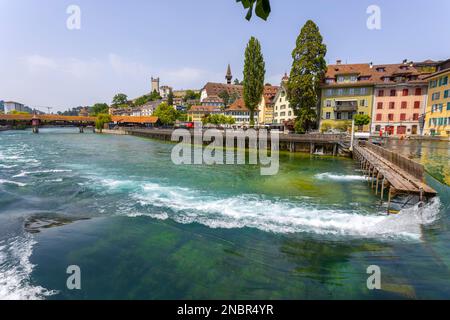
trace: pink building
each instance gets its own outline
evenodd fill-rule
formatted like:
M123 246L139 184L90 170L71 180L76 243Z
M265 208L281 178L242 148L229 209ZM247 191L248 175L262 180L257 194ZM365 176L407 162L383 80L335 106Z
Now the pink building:
M375 86L373 112L371 130L372 134L379 134L403 137L401 136L420 135L423 126L420 125L420 118L424 115L427 101L427 83L424 79L429 73L429 69L419 67L421 64L416 65L412 63L402 63L404 64L382 65L378 65L374 66L374 72L377 76L377 82Z

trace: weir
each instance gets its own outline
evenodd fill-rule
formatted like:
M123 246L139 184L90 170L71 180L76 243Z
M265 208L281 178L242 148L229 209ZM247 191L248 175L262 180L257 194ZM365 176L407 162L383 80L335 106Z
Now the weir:
M436 196L437 192L425 183L424 170L423 165L417 163L399 154L375 145L369 142L360 142L353 147L353 156L360 164L362 171L375 191L376 195L380 194L381 201L384 201L385 192L387 192L388 212L390 212L390 206L393 198L400 195L405 195L407 198L405 205L415 197L421 202L426 201Z
M350 140L346 135L340 134L325 135L323 134L286 134L280 133L279 138L279 150L283 151L287 151L292 153L297 152L304 152L314 154L340 156L350 156L349 145L350 147ZM166 141L171 141L173 129L140 129L130 128L128 129L124 129L126 134ZM269 133L267 147L271 147L270 135ZM192 131L192 137L194 137L194 131Z

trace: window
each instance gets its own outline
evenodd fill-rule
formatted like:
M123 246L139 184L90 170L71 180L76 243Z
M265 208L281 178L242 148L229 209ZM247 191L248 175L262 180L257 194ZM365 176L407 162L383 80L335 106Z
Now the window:
M338 89L338 94L337 92L338 96L342 96L343 94L343 89Z
M395 95L396 97L396 90L391 90L390 92L390 96L394 97Z
M383 109L383 102L378 102L377 107L377 109Z
M450 102L448 102L447 105L447 111L450 111Z
M389 109L395 109L395 102L390 102L389 105Z
M385 96L384 95L384 90L379 90L378 92L378 96L381 97Z
M362 88L360 89L361 95L366 95L368 90L366 89L368 88Z
M401 109L407 109L407 102L405 101L404 100L401 104Z
M420 109L421 102L419 101L415 101L414 104L414 109Z
M403 91L402 95L404 96L408 96L409 94L409 89L403 89Z
M388 114L388 119L389 121L393 121L394 119L394 114Z
M448 84L448 76L444 76L446 77L442 77L439 81L439 86L444 86Z
M445 92L444 90L444 98L449 98L450 90L446 90Z
M351 82L357 82L357 77L355 76L351 76L350 79Z
M342 113L338 112L336 114L336 119L340 120L342 117L341 118L341 114Z
M422 89L420 88L416 88L415 91L415 95L418 96L422 95Z
M349 91L349 95L354 95L355 93L355 89L354 88L350 88Z
M342 76L338 76L337 79L338 84L339 83L344 82L344 77Z
M380 130L381 132L381 126L380 125L376 125L375 127L375 131L379 132Z
M360 102L360 106L364 107L367 106L366 100L361 100Z
M413 115L413 119L414 121L418 121L419 119L419 114L418 113L414 113Z
M439 100L440 98L440 92L435 92L437 93L433 93L432 96L432 101Z
M434 81L430 81L430 88L436 88L437 86L437 80L432 80Z
M407 114L403 113L401 114L400 115L400 121L405 121L406 119L406 115Z
M288 114L288 116L292 116L292 111L289 111Z
M382 114L377 114L376 117L376 121L382 121Z

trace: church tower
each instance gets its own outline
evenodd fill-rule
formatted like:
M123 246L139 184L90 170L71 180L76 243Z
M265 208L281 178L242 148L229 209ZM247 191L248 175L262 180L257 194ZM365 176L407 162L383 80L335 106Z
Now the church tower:
M232 80L233 76L232 76L230 64L228 64L227 72L226 75L225 79L227 80L227 84L231 84L232 82Z

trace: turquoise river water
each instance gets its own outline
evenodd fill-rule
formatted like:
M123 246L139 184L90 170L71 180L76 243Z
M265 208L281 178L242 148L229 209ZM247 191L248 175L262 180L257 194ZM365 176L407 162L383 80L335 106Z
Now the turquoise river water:
M352 159L284 153L280 155L280 172L274 176L261 176L259 167L254 165L176 166L169 160L173 144L128 136L79 134L76 129L43 129L38 136L28 131L0 132L0 299L417 299L450 299L450 206L449 167L450 145L446 143L393 143L392 147L424 163L429 171L428 182L440 193L439 197L421 209L415 207L402 210L398 215L386 216L386 209L368 186ZM381 268L382 290L368 290L367 285L367 268L373 264ZM81 268L81 290L70 290L66 288L67 268L72 264Z

